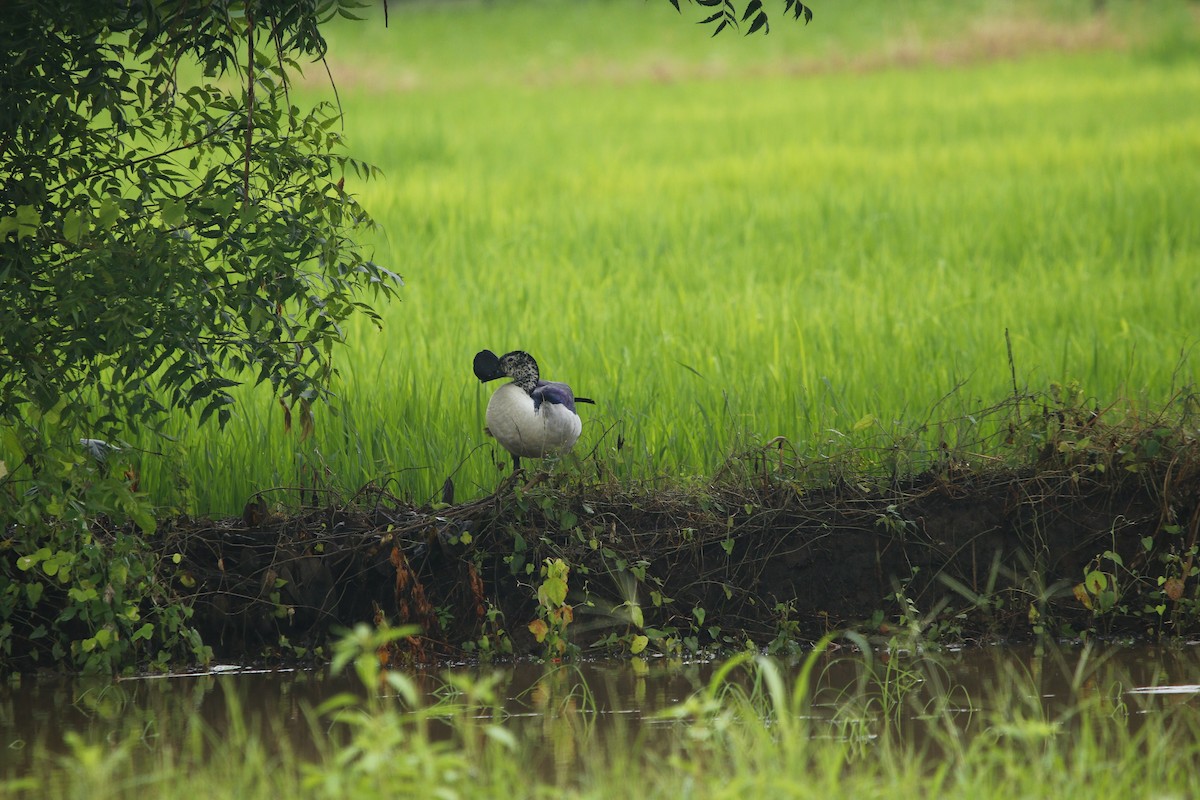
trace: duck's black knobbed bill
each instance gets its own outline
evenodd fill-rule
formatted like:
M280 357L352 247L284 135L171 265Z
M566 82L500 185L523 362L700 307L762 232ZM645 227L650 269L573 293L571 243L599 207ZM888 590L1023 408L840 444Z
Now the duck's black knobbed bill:
M474 372L476 376L481 382L485 382L503 377L505 376L501 369L500 360L491 350L482 350L475 356L473 366Z

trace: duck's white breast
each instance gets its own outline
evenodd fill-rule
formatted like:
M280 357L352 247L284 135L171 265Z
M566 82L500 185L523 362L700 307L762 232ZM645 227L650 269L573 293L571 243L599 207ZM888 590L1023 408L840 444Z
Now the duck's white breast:
M486 413L486 421L491 434L512 454L519 457L535 458L569 450L581 434L582 422L577 414L559 404L544 402L535 411L533 398L517 385L511 383L500 386L490 399Z

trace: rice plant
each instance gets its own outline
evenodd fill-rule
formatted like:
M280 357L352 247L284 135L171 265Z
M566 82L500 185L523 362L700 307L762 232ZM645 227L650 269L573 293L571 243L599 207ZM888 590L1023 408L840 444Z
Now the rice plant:
M482 430L487 391L470 374L477 350L529 350L549 379L566 381L598 404L586 409L578 463L631 482L707 477L738 447L780 436L810 454L918 430L923 423L963 415L1014 393L1074 381L1095 401L1156 405L1196 381L1196 322L1200 314L1200 76L1195 59L1160 32L1168 26L1186 39L1197 24L1183 4L1121 5L1094 18L1090 3L918 4L893 27L891 4L827 4L807 29L778 22L769 37L707 39L666 4L532 3L437 4L393 7L388 29L377 20L334 30L330 54L351 153L384 169L380 181L346 184L382 222L375 258L406 277L402 301L384 309L384 329L353 328L340 354L339 409L319 409L313 437L285 432L283 411L267 392L246 390L231 426L193 431L190 419L176 424L187 467L173 475L158 458L143 460L143 484L163 502L205 513L236 513L252 492L273 487L321 486L350 491L372 479L417 502L432 500L451 476L462 499L494 489L507 458ZM329 96L317 67L298 97Z

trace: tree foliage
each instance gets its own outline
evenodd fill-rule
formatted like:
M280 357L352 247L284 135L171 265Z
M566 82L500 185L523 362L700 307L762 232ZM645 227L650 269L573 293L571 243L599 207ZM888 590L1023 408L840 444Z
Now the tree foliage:
M9 312L0 359L0 415L7 419L29 403L44 411L64 404L91 407L93 424L153 421L168 405L226 419L234 377L248 372L273 384L286 401L302 403L320 396L341 323L354 311L374 313L354 295L364 285L391 292L397 278L365 258L350 235L371 220L343 188L343 171L366 174L370 169L339 154L337 115L327 106L304 112L288 103L287 82L294 57L321 55L324 45L317 28L321 16L340 10L337 0L301 3L266 0L244 4L166 0L49 3L32 0L10 7L0 43L4 60L0 105L0 173L8 176L0 193L0 298ZM240 80L233 93L208 79L232 75ZM199 64L202 82L189 85L181 79Z
M729 28L740 29L743 24L747 25L746 36L757 32L770 33L769 16L761 0L749 0L739 7L733 0L687 0L712 11L698 23L713 27L713 37ZM804 19L805 24L811 21L813 14L811 7L797 0L784 0L784 15L790 15L794 20ZM680 0L668 0L676 10L681 12Z
M155 518L136 491L136 478L105 467L78 445L81 438L112 438L133 427L158 427L173 408L223 423L230 418L231 388L242 380L268 381L283 402L309 421L310 404L325 396L344 322L355 314L376 315L366 301L393 295L400 278L370 260L355 238L373 222L344 186L374 171L342 154L337 111L328 104L304 110L292 103L288 83L304 62L321 58L326 47L318 26L336 14L352 16L353 0L10 0L0 30L0 323L0 498L6 528L0 577L0 620L8 619L16 604L43 605L70 589L91 590L102 600L78 635L68 632L78 621L48 611L45 625L22 632L0 625L0 649L11 650L16 639L71 651L82 662L97 651L96 631L108 630L99 647L165 638L143 632L142 610L108 613L121 591L99 561L83 571L92 522L102 513L131 518L149 532ZM122 572L124 580L153 572L141 563Z

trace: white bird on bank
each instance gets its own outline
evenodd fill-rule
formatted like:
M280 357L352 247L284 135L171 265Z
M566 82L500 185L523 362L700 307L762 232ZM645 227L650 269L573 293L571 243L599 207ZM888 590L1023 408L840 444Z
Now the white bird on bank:
M575 407L575 403L595 403L590 398L576 397L566 383L541 381L536 360L524 351L513 351L499 357L489 350L482 350L474 358L474 372L481 382L507 377L512 381L499 387L490 398L486 412L487 431L513 456L514 471L520 468L520 457L535 458L570 451L581 433L582 424Z

